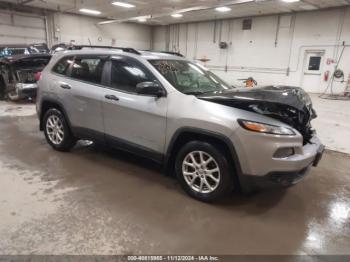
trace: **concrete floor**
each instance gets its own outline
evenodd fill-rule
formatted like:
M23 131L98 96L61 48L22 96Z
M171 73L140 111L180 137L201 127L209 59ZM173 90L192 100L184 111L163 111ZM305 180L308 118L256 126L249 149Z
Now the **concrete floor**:
M311 96L313 103L315 109L316 109L318 116L312 123L313 127L317 130L318 135L322 141L327 147L329 149L345 153L350 154L350 140L349 136L350 132L350 101L332 100L322 99L316 94L312 94Z
M312 170L311 174L301 183L287 190L266 191L250 196L233 195L217 204L205 204L194 200L185 195L175 179L163 176L155 164L125 154L97 150L90 146L80 145L70 153L60 153L51 149L46 142L42 133L38 132L38 125L33 105L10 105L0 102L0 254L184 254L350 254L350 157L345 154L327 151L319 167Z

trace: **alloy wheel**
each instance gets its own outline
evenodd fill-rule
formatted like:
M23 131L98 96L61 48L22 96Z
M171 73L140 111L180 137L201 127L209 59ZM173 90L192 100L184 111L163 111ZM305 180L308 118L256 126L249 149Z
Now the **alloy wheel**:
M63 124L61 120L58 116L54 115L52 115L48 117L46 124L46 129L48 137L53 144L57 145L61 144L64 138L64 129Z
M188 185L193 190L197 192L204 193L210 193L214 191L218 186L220 182L220 169L218 164L214 158L209 154L203 151L193 151L188 153L184 159L182 165L182 172L185 180Z

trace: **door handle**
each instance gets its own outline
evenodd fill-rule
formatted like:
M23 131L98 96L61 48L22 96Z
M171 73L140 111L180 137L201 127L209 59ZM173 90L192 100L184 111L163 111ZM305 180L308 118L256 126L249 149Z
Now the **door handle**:
M71 89L71 86L68 84L63 83L59 85L61 86L60 87L64 89Z
M119 98L114 95L105 95L105 98L109 100L119 101Z

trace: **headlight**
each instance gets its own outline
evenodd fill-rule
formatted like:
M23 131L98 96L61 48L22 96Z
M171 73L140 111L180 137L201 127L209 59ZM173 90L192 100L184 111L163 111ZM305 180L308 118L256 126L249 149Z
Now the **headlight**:
M284 127L266 124L247 120L243 120L239 119L238 122L244 129L255 132L271 134L278 135L296 135L294 131L292 129Z

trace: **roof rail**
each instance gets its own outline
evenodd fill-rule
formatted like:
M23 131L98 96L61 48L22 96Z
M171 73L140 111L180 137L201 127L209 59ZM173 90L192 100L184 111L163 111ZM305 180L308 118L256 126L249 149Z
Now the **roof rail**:
M162 51L159 53L163 53L177 56L182 57L186 57L180 53L176 52L166 51Z
M84 48L94 48L111 49L122 50L122 51L139 55L141 55L141 53L136 50L132 48L122 47L102 46L84 45L83 45L75 45L71 47L68 47L68 50L80 50Z
M185 57L185 56L178 52L167 51L163 51L149 50L144 50L142 51L157 53L161 53L166 54L173 55L181 57Z

